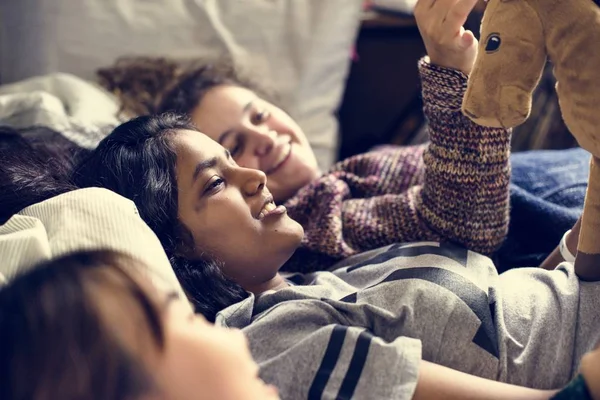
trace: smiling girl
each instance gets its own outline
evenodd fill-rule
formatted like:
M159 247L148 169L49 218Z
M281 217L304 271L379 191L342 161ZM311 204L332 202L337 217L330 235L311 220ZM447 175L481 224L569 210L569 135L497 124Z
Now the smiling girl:
M257 365L251 357L245 337L239 330L214 326L192 312L188 303L175 292L159 292L138 273L147 267L123 254L105 250L72 253L35 266L0 289L0 397L5 400L78 400L279 400L278 390L260 379ZM395 392L394 398L424 400L437 399L549 399L557 391L538 391L486 380L457 372L424 361L420 366L416 384ZM600 400L600 391L597 384L600 376L600 350L595 350L585 355L579 375L554 399ZM393 389L397 380L380 377L375 381L365 383L371 386L371 391L365 394L358 392L346 397L332 396L326 393L322 397L312 388L308 398L379 398L380 386ZM302 375L293 375L296 385L286 399L306 398ZM407 365L398 364L393 374L406 374ZM136 232L144 236L144 228Z
M490 255L498 249L508 234L507 242L498 253L499 269L538 265L580 215L587 184L589 155L581 149L546 153L538 151L510 156L513 167L510 203L511 226L508 228L509 198L504 196L509 180L509 133L503 130L483 128L471 123L461 115L460 106L478 45L470 32L461 31L463 23L476 0L442 1L420 0L414 14L430 58L419 61L424 108L431 140L428 145L397 147L364 153L339 162L328 171L320 171L304 131L289 115L238 76L232 68L217 64L202 64L183 70L169 61L144 58L122 60L113 67L100 71L101 78L110 90L117 92L128 106L144 100L146 113L174 112L189 115L197 128L227 149L239 165L264 171L275 200L285 205L290 215L303 226L305 234L301 248L288 262L284 269L305 272L323 269L349 256L399 241L432 240L451 240L479 252ZM471 192L486 190L485 201L477 205L471 214L463 212L461 204L473 205L477 198ZM481 138L477 146L489 146L482 158L471 144L457 142L456 138ZM467 182L478 182L490 170L488 181L464 190L451 190L455 186L466 188Z
M278 272L302 242L303 230L272 197L263 171L239 166L224 147L196 130L182 117L167 115L138 118L122 125L109 135L77 170L76 179L81 186L103 186L135 201L141 216L159 237L183 286L198 310L220 325L242 329L249 340L252 354L261 367L261 377L279 388L283 398L363 398L380 399L418 397L421 378L429 389L437 383L460 398L466 386L452 384L463 377L457 371L493 380L545 390L563 386L575 375L581 356L594 348L600 339L599 316L600 283L579 282L571 263L561 264L556 270L518 269L499 275L493 263L486 257L454 245L431 242L392 245L343 260L334 271L300 275L284 275ZM485 146L475 146L482 139L457 138L480 150L479 156L486 157ZM513 386L499 386L498 398L508 398ZM493 171L486 171L484 176L492 181ZM473 390L479 390L477 380L473 380ZM467 203L463 212L473 212ZM544 397L548 392L530 392ZM485 191L472 191L476 197Z
M241 334L221 327L240 328L260 369L260 379L276 386L284 399L326 398L411 399L463 398L484 399L548 399L553 390L534 390L480 378L543 389L558 389L577 374L578 366L594 394L598 352L582 358L599 341L598 283L579 282L568 262L554 271L520 269L498 276L490 259L455 246L430 242L395 245L346 260L337 270L306 275L280 276L277 265L292 253L302 237L302 229L279 208L273 206L261 172L237 166L223 147L196 131L187 130L179 117L146 117L124 125L107 140L121 162L98 164L106 183L121 182L120 189L134 196L137 208L127 201L117 208L103 202L124 198L102 189L83 189L89 196L65 204L56 196L55 218L79 208L82 220L71 221L70 239L98 247L106 238L134 255L155 263L163 252L154 235L140 219L137 210L149 225L170 230L156 231L174 261L184 259L184 285L200 311L215 310L218 304L229 306L217 315L217 329L193 315L187 303L172 293L156 293L138 274L149 267L117 255L70 255L50 263L49 274L43 267L21 277L0 291L0 389L2 398L120 399L276 399L274 389L260 381ZM13 196L26 207L37 188L30 181L34 171L43 171L44 165L21 163L2 173L14 178L6 196ZM57 234L68 228L63 224L39 232L58 246ZM39 246L23 246L23 235L16 235L17 246L8 252L15 255ZM66 187L47 181L47 197ZM580 376L573 382L573 390L588 389ZM42 203L38 214L52 219L52 211ZM203 251L203 241L213 244L210 253ZM3 264L19 261L22 257L6 257ZM28 225L9 221L8 225L22 229ZM182 196L166 196L171 189ZM95 233L93 241L83 231ZM134 156L141 149L142 159Z
M223 147L188 126L181 118L167 116L137 119L117 130L101 148L113 148L117 162L101 158L97 171L102 181L132 196L138 206L105 189L77 189L55 177L37 185L48 164L26 161L32 150L19 141L10 140L0 147L0 157L12 163L0 165L0 179L7 184L1 194L16 210L32 205L2 227L2 272L15 270L11 264L30 259L35 249L48 257L67 245L119 248L137 259L103 251L67 255L24 274L0 290L0 398L8 400L87 399L115 400L194 399L256 400L277 399L273 384L285 399L327 398L406 399L548 399L554 391L528 389L477 377L544 389L557 389L581 371L567 391L597 395L598 351L580 357L598 342L598 283L579 282L568 262L554 271L520 269L498 276L490 259L457 247L430 242L396 245L348 259L336 271L283 277L278 272L279 264L292 253L303 235L299 225L272 203L261 172L237 166ZM160 244L139 215L157 232L196 307L213 319L218 310L217 328L193 315L188 303L169 289L160 293L146 281L150 266L169 265ZM32 214L55 224L30 226L22 221ZM209 254L203 250L203 241L213 244ZM33 232L45 242L30 241ZM237 331L222 328L241 328L247 340ZM248 344L255 362L248 356Z

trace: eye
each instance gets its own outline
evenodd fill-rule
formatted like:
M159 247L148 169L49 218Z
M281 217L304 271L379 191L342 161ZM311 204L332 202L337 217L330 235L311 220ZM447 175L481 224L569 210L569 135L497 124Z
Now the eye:
M486 43L485 51L489 53L495 52L500 48L501 44L501 40L500 35L496 33L493 33L488 36Z
M263 123L269 118L270 114L267 110L263 110L252 115L251 120L252 124L257 125Z
M218 190L221 186L225 184L225 181L221 178L217 176L215 176L206 186L204 192L204 194L210 194Z
M236 161L233 157L231 152L228 150L226 151L227 159L229 162L231 164L235 166L239 166L238 165Z
M231 156L235 158L236 157L240 155L243 150L244 146L244 138L242 134L236 134L233 143L223 144L225 148L229 151Z

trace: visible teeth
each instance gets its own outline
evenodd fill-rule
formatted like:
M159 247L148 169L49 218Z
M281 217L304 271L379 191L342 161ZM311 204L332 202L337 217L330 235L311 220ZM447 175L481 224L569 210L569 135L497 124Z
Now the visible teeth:
M287 151L282 151L276 161L275 164L277 166L284 160L287 154Z
M277 168L285 159L288 155L291 148L291 145L288 143L286 146L286 147L279 155L277 159L274 163L274 167L272 168Z
M269 213L277 208L277 207L274 202L270 202L266 204L265 205L259 214L258 219L262 219L263 218Z

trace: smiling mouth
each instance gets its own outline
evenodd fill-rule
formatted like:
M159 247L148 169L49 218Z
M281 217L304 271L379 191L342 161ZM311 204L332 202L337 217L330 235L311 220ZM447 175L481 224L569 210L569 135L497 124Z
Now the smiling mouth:
M274 203L272 195L267 198L267 199L258 215L257 219L262 220L267 217L274 215L281 215L287 211L284 205L280 205L278 206Z
M273 165L269 170L265 171L266 175L270 175L274 173L280 169L290 157L292 150L292 145L291 141L287 143L285 148L280 153L278 157L275 161Z

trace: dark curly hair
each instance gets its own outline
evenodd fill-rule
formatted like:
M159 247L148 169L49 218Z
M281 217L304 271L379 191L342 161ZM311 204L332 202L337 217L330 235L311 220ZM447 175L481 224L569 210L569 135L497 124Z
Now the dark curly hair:
M167 112L189 115L210 89L222 85L234 85L248 88L258 93L263 97L274 99L275 95L260 87L250 78L239 72L231 60L224 58L216 60L195 60L188 62L180 62L162 57L125 57L117 60L112 66L99 69L97 73L101 85L117 96L121 104L121 112L129 116L136 116L162 113Z
M17 130L10 127L0 127L0 224L4 223L14 214L29 206L75 189L69 178L73 165L79 158L85 155L90 151L79 147L65 138L57 132L45 127L35 127Z
M240 286L223 275L218 260L202 259L191 260L184 256L194 245L192 235L178 219L178 200L176 174L176 154L171 143L171 137L177 130L196 130L186 117L173 114L158 115L138 117L117 127L112 133L102 140L96 149L75 168L72 180L80 187L102 187L113 191L133 201L139 210L140 216L156 234L169 258L178 279L198 312L202 313L208 320L213 321L217 313L228 306L240 301L248 296L247 292Z

